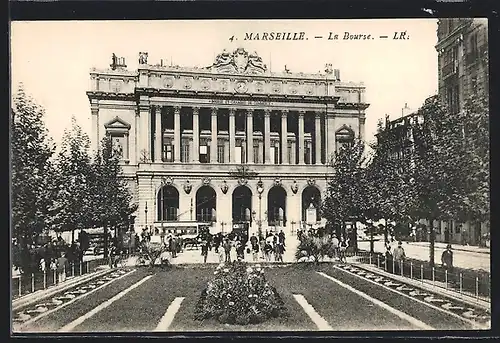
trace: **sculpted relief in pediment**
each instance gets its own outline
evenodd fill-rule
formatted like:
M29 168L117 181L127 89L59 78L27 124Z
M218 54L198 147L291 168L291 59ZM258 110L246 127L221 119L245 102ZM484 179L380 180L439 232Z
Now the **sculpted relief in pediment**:
M235 73L258 74L264 74L267 70L267 66L263 63L262 58L258 56L256 52L252 53L248 53L244 48L238 48L231 53L226 50L219 54L217 56L213 65L208 69L222 73Z

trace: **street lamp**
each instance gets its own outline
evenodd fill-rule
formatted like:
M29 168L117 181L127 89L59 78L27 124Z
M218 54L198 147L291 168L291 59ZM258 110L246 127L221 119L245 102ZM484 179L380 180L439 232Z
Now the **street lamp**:
M261 209L261 205L262 201L261 200L263 191L264 191L263 181L262 181L260 177L259 180L257 183L257 189L259 201L259 218L257 222L258 228L258 235L261 236L262 234L262 220L261 216L262 212Z
M148 228L147 220L147 216L148 210L147 201L146 200L144 212L145 212L145 227L147 231ZM151 231L150 229L150 233L151 235Z
M164 243L165 232L164 227L164 191L165 179L166 178L162 177L161 184L161 197L160 201L161 211L161 242Z

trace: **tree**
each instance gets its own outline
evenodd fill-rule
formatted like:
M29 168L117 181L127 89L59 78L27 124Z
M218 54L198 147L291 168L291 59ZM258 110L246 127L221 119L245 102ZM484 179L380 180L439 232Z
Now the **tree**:
M35 103L25 92L24 87L20 85L11 108L12 120L11 152L12 160L12 220L13 236L22 239L26 239L30 244L35 235L41 233L46 226L51 198L48 185L52 172L52 162L51 158L55 150L55 146L48 136L48 132L43 124L44 109Z
M77 124L75 117L72 117L72 121L70 130L66 130L63 137L62 146L56 162L57 175L54 179L57 192L54 204L52 208L54 228L58 231L72 231L72 241L74 241L74 230L87 228L92 225L91 211L92 197L90 185L90 181L92 177L91 159L89 154L90 144L90 139Z
M12 235L21 247L23 258L19 260L21 271L27 272L31 264L28 245L33 244L37 236L45 230L49 221L49 210L53 198L50 191L50 180L53 174L51 158L54 152L54 145L48 136L48 132L43 123L44 109L37 104L26 93L21 83L15 96L11 110L12 127L11 142L11 185L12 189L11 208L12 221L11 225Z
M108 254L108 228L115 230L115 237L119 227L128 227L128 222L130 215L136 211L138 207L137 204L132 203L132 199L127 182L124 178L120 164L120 156L113 146L112 141L109 137L105 137L101 143L101 148L97 151L92 164L92 177L90 181L90 185L92 192L92 220L95 226L104 228L105 237L104 248L104 254L106 258Z
M368 200L364 183L364 163L366 158L364 155L364 142L358 141L352 144L342 146L336 154L332 163L333 172L327 186L326 195L321 207L322 215L331 224L340 226L341 234L346 235L346 222L358 220L363 217L367 210ZM353 235L355 247L356 245L356 231Z

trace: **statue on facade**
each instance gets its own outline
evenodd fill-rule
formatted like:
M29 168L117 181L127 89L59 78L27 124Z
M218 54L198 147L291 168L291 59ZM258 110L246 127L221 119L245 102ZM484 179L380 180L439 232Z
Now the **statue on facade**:
M331 63L327 63L325 66L325 73L329 75L333 73L333 67Z
M147 52L140 52L139 55L139 64L147 64L148 54Z
M118 63L117 61L118 59L115 53L113 53L112 56L112 63L110 65L111 69L114 70L116 69Z
M248 55L248 61L247 70L249 73L258 74L263 73L267 70L267 66L263 63L262 58L258 56L256 52L254 52Z

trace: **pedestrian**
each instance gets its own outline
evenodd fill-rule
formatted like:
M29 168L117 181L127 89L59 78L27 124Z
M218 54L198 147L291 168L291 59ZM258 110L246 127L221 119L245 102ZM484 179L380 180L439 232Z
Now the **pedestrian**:
M339 240L335 234L334 234L332 238L332 244L333 254L334 259L338 259L339 257L339 244L340 244Z
M390 245L386 245L385 260L385 267L386 271L391 272L392 272L392 264L393 256L391 251L391 247Z
M284 244L280 242L279 241L275 248L276 252L276 261L278 261L283 262L283 254L285 250Z
M346 263L346 257L347 243L344 237L341 237L341 239L339 245L339 258L340 262Z
M284 247L285 245L285 232L284 234L283 230L280 230L279 234L278 235L278 239L279 243L281 243Z
M201 251L201 255L203 256L204 263L208 262L207 261L207 259L209 247L208 241L202 241Z
M255 236L254 232L250 238L250 242L252 246L255 244L257 244L258 240L259 239Z
M255 241L256 242L252 243L251 242L253 262L258 261L259 246L259 243Z
M57 266L58 278L58 282L64 282L66 279L66 270L67 258L65 255L65 253L61 253L59 258L57 260Z
M394 266L395 268L394 273L399 274L401 271L402 264L404 261L405 257L405 253L401 240L400 242L399 240L398 245L394 250L393 255L395 265Z
M265 258L265 249L266 241L264 237L262 236L260 239L260 243L259 241L260 246L261 258L263 261Z
M174 236L172 236L171 243L171 248L172 258L176 258L177 257L178 245L178 241L176 237Z
M265 260L267 261L271 261L271 254L273 250L273 248L270 242L266 240L264 249L265 255Z
M230 256L232 245L229 239L227 237L226 240L223 247L224 247L225 257L225 262L231 263L231 258Z
M453 255L452 248L450 244L448 244L446 248L447 249L443 251L441 258L442 265L448 272L452 272L453 270Z
M224 261L225 253L223 247L221 247L218 251L219 263L223 263Z

